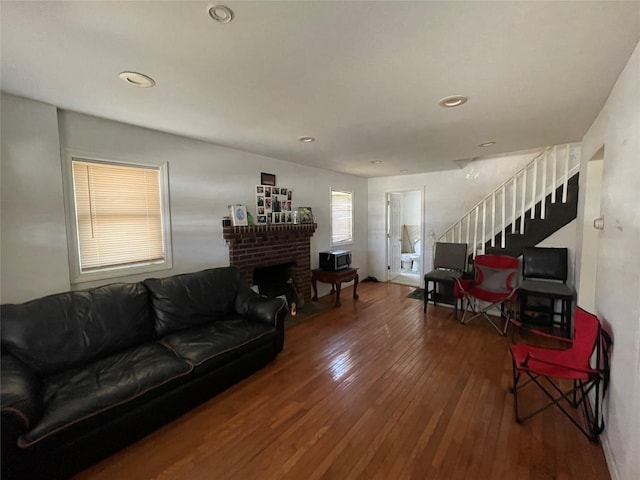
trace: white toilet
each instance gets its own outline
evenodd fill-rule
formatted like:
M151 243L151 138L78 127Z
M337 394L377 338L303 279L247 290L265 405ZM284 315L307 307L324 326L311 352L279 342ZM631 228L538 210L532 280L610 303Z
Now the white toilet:
M401 264L403 269L407 269L411 268L412 272L419 272L420 270L421 247L421 241L418 239L414 245L414 253L401 253Z

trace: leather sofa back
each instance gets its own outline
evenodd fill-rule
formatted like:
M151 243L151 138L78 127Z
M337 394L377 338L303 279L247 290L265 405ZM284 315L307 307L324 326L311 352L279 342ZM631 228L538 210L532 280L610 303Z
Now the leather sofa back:
M161 337L175 331L222 319L227 315L234 312L234 302L239 288L244 282L238 269L234 267L221 267L198 272L176 275L166 278L158 278L148 279L143 282L151 292L151 302L155 317L155 328L157 335Z
M3 351L8 351L39 374L48 374L74 367L153 339L154 335L148 292L142 283L127 284L118 283L87 290L55 294L21 304L2 304L0 313L2 321L1 336Z

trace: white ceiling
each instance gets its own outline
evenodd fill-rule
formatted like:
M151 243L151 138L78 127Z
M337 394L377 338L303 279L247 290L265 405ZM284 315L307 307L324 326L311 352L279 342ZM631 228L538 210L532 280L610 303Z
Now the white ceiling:
M400 2L327 2L225 2L236 14L231 24L216 24L207 14L211 2L125 1L14 2L3 0L1 4L1 86L4 91L46 102L67 109L199 139L284 160L366 177L397 175L460 168L460 160L580 140L597 115L640 37L640 2ZM117 77L122 70L140 71L156 79L156 87L144 90L127 85ZM468 95L468 104L451 110L439 106L438 100L452 94ZM316 142L304 145L296 140L304 134L318 138ZM494 147L480 148L478 143L496 141Z

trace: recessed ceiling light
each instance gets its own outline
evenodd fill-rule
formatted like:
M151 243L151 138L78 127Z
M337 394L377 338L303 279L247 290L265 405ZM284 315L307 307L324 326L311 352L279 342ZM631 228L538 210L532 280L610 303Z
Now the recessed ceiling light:
M140 73L129 71L124 71L119 74L119 76L122 80L130 85L138 87L145 88L153 87L156 83L152 78L146 75Z
M442 98L439 102L439 104L444 107L450 108L451 107L456 107L462 105L468 101L468 97L461 95L453 95Z
M479 147L487 147L495 145L497 143L494 141L486 141L488 142L484 142L480 144L479 143Z
M220 23L225 23L223 24L230 23L233 19L234 14L232 10L228 7L223 5L217 5L209 8L208 12L211 18Z
M303 143L311 143L315 141L315 138L310 136L302 136L298 138L299 141Z
M372 164L380 164L383 162L380 160L373 160L369 162Z

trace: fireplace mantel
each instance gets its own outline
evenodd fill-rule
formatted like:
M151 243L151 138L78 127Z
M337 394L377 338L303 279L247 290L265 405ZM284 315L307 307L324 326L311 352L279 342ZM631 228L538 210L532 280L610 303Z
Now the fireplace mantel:
M311 277L310 240L318 226L314 223L310 224L274 224L247 226L233 226L223 227L223 237L229 247L229 259L230 265L239 268L244 278L250 285L253 281L253 268L271 266L294 261L296 265L295 270L295 281L298 292L306 301L311 299Z
M276 235L282 232L290 232L294 234L300 234L312 237L318 225L314 223L306 223L304 224L272 224L245 226L231 226L223 227L223 238L229 243L234 240L246 238L250 238L257 235L264 236L271 236Z

